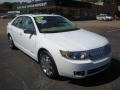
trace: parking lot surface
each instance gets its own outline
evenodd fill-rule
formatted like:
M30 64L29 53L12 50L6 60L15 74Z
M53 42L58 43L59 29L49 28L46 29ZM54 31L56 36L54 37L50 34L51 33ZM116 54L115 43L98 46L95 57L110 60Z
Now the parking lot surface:
M75 22L80 28L84 28L89 30L90 31L97 33L104 36L109 39L110 42L112 46L112 50L113 54L112 63L110 67L110 68L103 72L94 76L83 79L73 79L62 77L57 80L53 80L48 78L42 73L40 69L39 64L32 59L21 51L17 49L15 50L11 50L8 45L6 33L6 27L7 23L11 20L4 20L0 19L0 90L120 90L120 21L109 21L111 22L103 21L75 21Z

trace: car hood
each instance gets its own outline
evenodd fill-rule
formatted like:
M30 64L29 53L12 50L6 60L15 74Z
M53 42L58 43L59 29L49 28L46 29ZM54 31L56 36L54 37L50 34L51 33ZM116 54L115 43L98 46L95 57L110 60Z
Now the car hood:
M56 44L60 47L62 47L62 49L72 51L79 51L88 50L104 46L105 45L108 43L108 40L105 38L97 34L93 33L89 31L83 30L85 29L80 29L80 30L65 32L57 33L53 33L45 34L45 38L49 40L50 41L52 41L50 42Z

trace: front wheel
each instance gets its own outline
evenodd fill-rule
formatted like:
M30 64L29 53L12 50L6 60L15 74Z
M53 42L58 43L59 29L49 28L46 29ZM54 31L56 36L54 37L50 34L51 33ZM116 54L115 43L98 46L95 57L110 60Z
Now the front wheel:
M39 60L41 68L44 74L49 77L54 79L58 78L58 73L55 62L54 61L52 57L49 52L45 51L41 51L43 52L39 53Z

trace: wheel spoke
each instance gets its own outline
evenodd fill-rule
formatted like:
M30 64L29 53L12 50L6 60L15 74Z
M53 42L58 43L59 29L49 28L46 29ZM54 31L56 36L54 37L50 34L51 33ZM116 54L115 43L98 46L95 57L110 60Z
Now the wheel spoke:
M41 56L41 66L45 74L46 73L49 77L49 75L53 74L53 69L51 61L49 56L45 55Z

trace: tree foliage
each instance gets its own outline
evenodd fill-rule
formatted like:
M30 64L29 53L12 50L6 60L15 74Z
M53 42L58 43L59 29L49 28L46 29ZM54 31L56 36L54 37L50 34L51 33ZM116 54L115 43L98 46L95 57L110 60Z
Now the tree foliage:
M5 2L1 4L0 5L0 11L7 11L16 10L16 7L18 3L14 2L16 3Z

